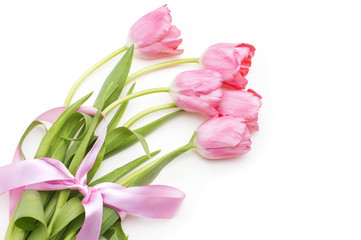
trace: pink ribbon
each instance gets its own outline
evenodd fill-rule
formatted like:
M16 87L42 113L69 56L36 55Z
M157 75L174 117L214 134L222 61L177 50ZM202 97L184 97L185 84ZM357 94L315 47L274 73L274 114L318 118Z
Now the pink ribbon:
M76 189L84 196L82 202L85 212L85 218L84 223L77 236L76 240L98 240L101 228L103 205L113 208L122 216L126 213L137 216L151 218L158 218L165 219L173 217L179 208L185 196L180 190L168 186L158 185L141 186L126 188L120 185L113 183L100 183L93 187L86 186L88 172L92 167L100 149L104 142L106 134L106 124L93 146L81 163L75 176L70 173L63 163L57 160L49 158L31 159L24 161L21 153L20 146L18 146L12 164L0 168L0 195L10 190L10 210L12 215L24 189L49 190ZM46 121L53 123L67 107L61 107L47 111L35 119L38 121ZM80 107L77 111L91 115L95 115L97 109L89 107Z

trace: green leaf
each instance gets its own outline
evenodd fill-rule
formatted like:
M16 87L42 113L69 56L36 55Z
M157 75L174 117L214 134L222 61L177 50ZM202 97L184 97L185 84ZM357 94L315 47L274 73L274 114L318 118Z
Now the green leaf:
M104 206L103 209L102 227L101 229L100 236L102 236L105 232L107 230L120 218L117 212L117 211L112 208L111 208Z
M115 231L113 235L110 239L111 240L128 240L128 236L126 235L125 234L123 230L121 225L121 221L119 219L113 226L113 227Z
M70 146L70 147L65 157L65 159L63 163L64 163L64 165L68 167L69 166L71 161L76 153L79 146L80 146L81 142L77 141L78 142L74 142L74 144ZM85 129L83 128L82 127L81 132Z
M31 234L25 239L30 240L34 240L47 239L47 229L45 225L39 223L37 228L31 232Z
M79 230L82 226L85 218L85 214L81 214L81 215L74 219L66 230L64 234L64 236L70 235L69 234Z
M134 46L131 46L127 51L122 58L117 64L112 71L108 76L105 81L100 91L94 104L94 107L98 109L104 109L117 99L120 95L124 86L126 80L128 76L130 68L132 61L134 49ZM117 87L115 91L108 97L107 98L104 105L100 107L100 104L105 95L108 88L111 84L117 85Z
M46 222L49 223L54 212L57 204L57 200L59 196L60 192L61 191L57 191L54 193L49 195L48 197L50 198L47 204L43 204L43 206L46 205L45 212L44 210L45 214Z
M106 150L105 154L104 159L106 159L114 155L132 145L139 140L136 136L128 131L122 130L117 130L118 128L108 133L105 144L106 144ZM150 123L144 126L133 131L134 132L139 134L143 136L146 136L162 125L166 121L178 114L184 111L180 110L169 114Z
M161 170L177 157L182 154L193 148L193 144L195 137L195 132L188 144L177 149L161 157L152 164L142 172L139 174L134 178L127 184L127 187L138 186L147 185L151 183L157 177Z
M62 128L61 128L56 136L53 141L52 144L50 152L50 155L52 155L63 141L66 140L63 138L69 138L74 137L74 135L68 136L68 133L72 127L74 122L78 122L80 121L84 122L83 116L82 113L76 112L74 112L74 113L70 115L64 124Z
M40 228L42 233L41 235L46 235L46 223L44 211L40 194L34 190L28 190L24 192L19 203L15 218L15 225L20 228L26 231L31 231Z
M115 229L113 228L111 228L103 234L103 237L108 240L112 238L111 237L115 234Z
M54 150L52 150L52 153L51 158L57 159L62 162L65 163L65 161L67 154L68 149L72 140L80 140L84 138L83 134L77 138L75 139L74 138L77 133L82 126L84 126L85 131L81 131L81 132L85 132L88 130L92 117L89 116L85 114L77 112L75 112L68 120L65 125L63 129L65 130L60 132L60 136L56 140L58 141L57 146L55 143L53 144ZM66 163L65 166L69 166Z
M43 138L41 142L37 152L34 158L49 157L48 154L53 142L53 141L69 117L70 116L90 97L92 93L90 93L73 104L66 109L58 118L47 132Z
M129 102L129 100L125 102L120 106L110 122L107 127L107 131L109 132L117 127L118 124L126 109ZM129 95L134 92L133 91L135 86L135 82L128 91L127 94L128 95Z
M140 134L134 131L131 132L137 137L143 148L148 157L151 158L151 153L150 155L149 147L144 137Z
M79 216L84 213L84 209L81 200L77 198L70 198L72 199L68 200L60 210L58 214L55 219L53 226L51 237L53 237L57 234L63 229L72 221Z
M104 144L106 147L106 152L112 151L112 150L117 148L118 147L120 143L119 142L125 141L130 138L134 138L135 141L133 142L137 142L137 139L135 135L133 135L133 133L126 128L122 127L118 127L108 133L105 140Z
M64 140L73 141L78 141L82 140L85 136L85 134L89 128L91 124L93 117L83 113L75 112L74 114L78 115L73 118L75 119L71 119L69 118L68 122L66 124L67 128L64 135L61 135L60 139ZM84 124L84 128L85 128L79 136L75 137L74 137L77 131L74 133L71 128L74 123L78 123L79 122L83 125L77 124L78 125L83 126ZM74 129L75 131L75 129L79 130L81 128L79 127Z
M142 135L125 127L119 127L109 132L108 136L105 141L105 144L107 148L113 148L118 145L118 139L123 138L129 138L133 136L136 138L136 141L139 141L141 144L146 154L150 157L150 154L148 145L146 141Z
M64 240L64 233L66 232L66 228L65 228L62 230L57 234L53 237L52 238L48 238L48 240Z
M39 125L42 125L45 129L47 132L47 128L46 127L42 122L38 121L33 121L28 127L25 131L19 142L20 149L23 157L23 159L25 159L25 155L23 153L22 149L22 145L24 141L27 136L33 129L34 128Z
M115 182L119 179L124 176L131 171L149 159L150 159L148 155L144 155L116 169L100 178L89 184L89 186L94 186L97 184L105 182ZM152 157L159 153L161 151L159 150L151 153L151 157Z

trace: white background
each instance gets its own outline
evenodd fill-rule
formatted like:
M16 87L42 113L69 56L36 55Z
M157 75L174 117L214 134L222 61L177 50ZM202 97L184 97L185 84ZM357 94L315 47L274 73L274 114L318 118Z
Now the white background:
M266 1L257 0L249 1L224 0L220 1L114 1L69 1L0 1L0 99L1 107L0 130L0 165L10 164L18 140L29 123L40 113L50 108L62 105L68 91L76 78L102 57L124 45L129 27L142 15L166 3L172 11L173 23L182 30L184 57L197 57L210 45L219 42L245 42L253 44L257 49L248 78L250 87L263 95L263 105L260 114L260 131L252 135L252 150L240 158L223 161L207 161L191 151L178 158L161 173L156 183L174 186L183 190L187 197L178 215L173 220L153 220L129 217L123 225L131 240L235 239L252 240L276 239L280 240L361 239L361 169L360 64L361 47L360 26L361 18L357 1L284 1L280 0ZM162 149L163 154L186 143L197 126L207 118L194 114L183 114L170 121L147 138L151 150ZM199 68L194 63L152 73L139 78L136 90L168 85L176 74L184 70ZM119 56L87 79L76 94L78 98L93 90L97 91ZM171 101L167 94L162 93L137 99L130 104L125 117L127 119L144 108ZM143 154L138 144L130 149L105 162L99 173L104 173L125 162ZM8 194L0 196L0 238L4 237L7 225ZM34 152L42 130L37 129L25 146L29 155ZM159 61L143 61L136 59L131 72ZM140 126L160 116L164 112L147 117L133 127Z

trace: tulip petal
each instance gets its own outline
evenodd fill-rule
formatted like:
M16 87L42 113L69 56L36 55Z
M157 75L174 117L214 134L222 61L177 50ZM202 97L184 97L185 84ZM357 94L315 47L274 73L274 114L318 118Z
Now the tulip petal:
M170 11L167 7L167 5L165 5L141 17L138 21L134 23L130 30L129 35L130 41L136 43L136 47L143 47L159 41L163 39L166 35L168 31L171 27L172 17L171 19Z
M254 92L253 90L249 91L239 90L223 90L223 93L221 101L217 107L218 113L224 115L230 115L236 117L240 117L244 118L248 126L253 130L258 130L258 126L257 122L258 116L258 112L262 104L259 95Z
M177 48L180 43L181 45L182 39L179 39L181 32L176 26L172 25L166 34L166 36L159 42L161 42L170 47L172 46L176 48Z
M153 59L178 55L182 54L185 51L182 49L175 49L167 46L162 43L158 42L156 42L152 44L151 45L136 49L135 54L136 55L144 59Z
M216 109L208 104L208 103L196 97L194 97L183 95L179 95L175 102L178 107L187 111L192 112L199 112L209 116L215 116L217 113Z

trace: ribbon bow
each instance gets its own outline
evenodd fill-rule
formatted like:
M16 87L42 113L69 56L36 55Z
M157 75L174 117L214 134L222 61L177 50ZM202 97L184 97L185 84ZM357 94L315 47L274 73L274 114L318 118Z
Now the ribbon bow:
M185 196L180 190L168 186L158 185L141 186L126 188L120 185L113 183L101 183L92 187L86 186L87 178L87 174L92 167L97 156L104 142L106 134L106 124L98 138L89 152L84 158L77 171L74 177L63 164L63 163L57 160L49 158L31 159L24 161L23 160L19 145L15 154L13 163L0 168L0 195L10 190L10 213L12 214L20 198L23 189L46 190L77 189L84 197L82 201L85 212L85 218L84 223L77 236L76 240L98 240L101 228L103 205L113 208L122 216L126 213L137 216L151 218L158 218L165 219L173 217L179 208ZM39 116L36 120L41 121L47 121L53 123L67 107L60 107L48 111ZM77 111L91 115L95 115L97 109L89 107L80 107Z

